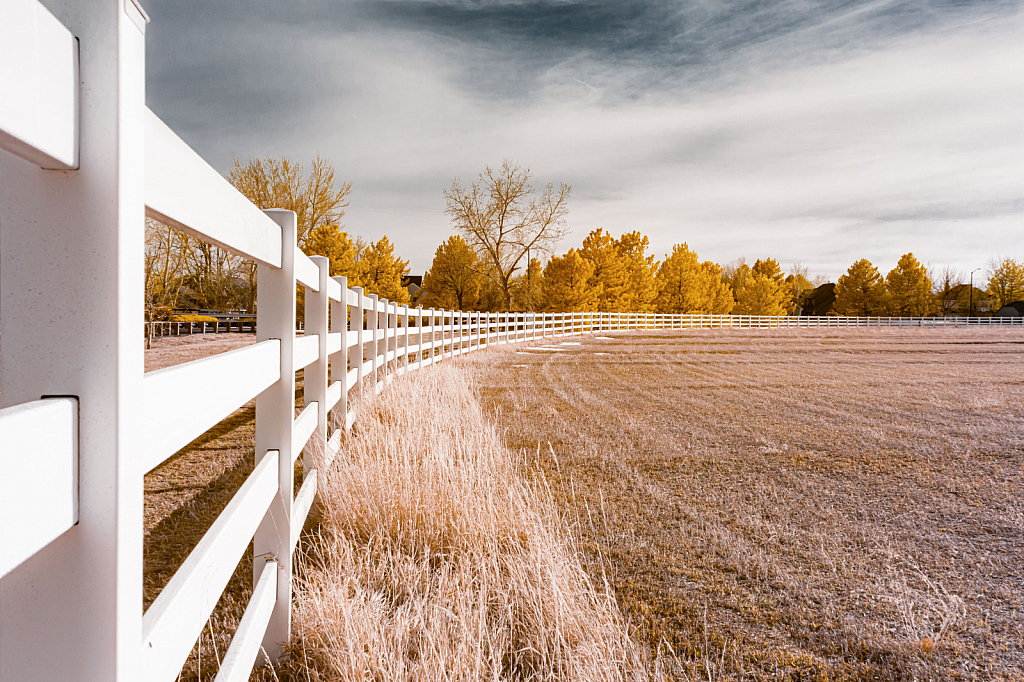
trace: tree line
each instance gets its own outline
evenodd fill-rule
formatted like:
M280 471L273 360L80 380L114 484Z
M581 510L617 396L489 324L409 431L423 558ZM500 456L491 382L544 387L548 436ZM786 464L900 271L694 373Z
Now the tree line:
M742 259L724 266L701 258L685 243L676 245L660 263L646 253L648 238L635 230L617 237L597 228L585 238L581 247L550 258L545 265L535 257L522 273L509 278L512 306L504 306L504 297L486 273L486 261L459 235L451 236L437 248L431 268L423 278L423 305L463 310L500 310L638 312L698 314L797 315L805 296L826 282L823 277L809 278L806 268L796 266L787 274L774 259L766 258L749 265ZM854 262L835 284L831 314L855 316L912 316L987 314L1024 297L1024 265L1010 258L991 261L984 289L964 283L960 271L947 267L936 276L908 252L884 278L866 258Z
M587 235L580 248L554 256L554 247L566 233L567 201L572 189L563 183L557 190L550 184L537 196L529 183L530 171L507 161L498 169L488 168L467 188L456 178L445 194L448 215L457 231L437 248L433 262L423 279L423 304L437 307L491 311L500 310L640 312L703 314L788 315L798 312L809 292L826 283L823 278L809 279L806 268L795 266L786 274L774 258L759 259L751 266L742 259L725 266L698 257L686 243L676 244L661 262L647 254L648 237L635 230L615 236L599 228ZM1009 258L992 262L986 291L967 285L958 271L947 267L936 277L909 252L884 278L867 259L856 260L834 286L835 301L830 312L841 315L906 316L976 313L980 302L993 303L995 309L1024 297L1024 266Z
M637 230L614 235L599 228L589 233L580 247L556 256L555 247L566 235L570 186L549 184L537 192L530 183L530 170L507 160L499 169L486 168L476 181L464 186L457 177L444 193L447 213L456 232L437 247L431 267L423 277L419 305L460 310L501 311L505 310L635 312L702 314L785 315L797 313L807 294L826 282L820 277L810 279L806 269L796 265L787 274L773 258L758 259L751 266L743 258L724 266L700 258L684 241L659 261L647 252L650 239ZM285 208L297 213L299 248L306 254L328 257L331 276L346 275L348 284L400 304L410 303L407 260L399 258L386 235L374 243L347 233L341 224L352 183L336 183L334 169L325 158L315 158L309 171L289 159L268 157L242 163L236 159L226 178L246 197L260 208ZM991 262L984 289L969 286L960 272L948 267L935 275L908 252L884 278L867 259L856 260L835 284L833 314L912 316L977 313L984 302L994 309L1024 298L1024 265L1009 258ZM146 228L146 301L150 319L168 319L178 310L255 311L256 264L149 219ZM300 320L303 288L298 286Z

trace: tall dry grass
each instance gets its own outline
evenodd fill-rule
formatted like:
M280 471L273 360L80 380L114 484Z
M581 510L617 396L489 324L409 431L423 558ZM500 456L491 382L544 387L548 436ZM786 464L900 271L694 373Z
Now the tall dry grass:
M507 451L493 426L484 418L466 368L453 362L395 382L388 391L366 402L357 428L322 483L322 520L316 535L307 541L296 592L295 638L284 674L301 680L647 680L644 662L630 639L608 587L596 587L583 567L571 531L539 477L530 477L522 459Z

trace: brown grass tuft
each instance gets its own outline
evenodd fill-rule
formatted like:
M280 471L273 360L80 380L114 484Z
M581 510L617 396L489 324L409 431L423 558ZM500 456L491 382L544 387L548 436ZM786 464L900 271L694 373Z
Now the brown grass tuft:
M296 596L295 637L289 669L278 672L300 679L359 680L605 680L646 679L647 674L608 590L596 588L581 563L572 535L539 477L528 481L522 461L516 461L482 413L464 367L454 362L398 381L366 405L358 427L322 484L322 524L307 544Z

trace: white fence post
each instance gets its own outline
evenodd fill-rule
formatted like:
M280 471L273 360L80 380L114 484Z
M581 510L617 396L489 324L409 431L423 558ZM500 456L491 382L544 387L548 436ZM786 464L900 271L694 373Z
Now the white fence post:
M430 363L431 364L435 363L436 355L435 349L436 343L436 334L435 330L436 320L436 312L434 308L430 308Z
M295 457L292 446L295 412L294 344L296 333L296 282L294 268L297 234L296 213L284 210L266 210L266 214L282 228L282 247L281 268L257 265L257 341L280 339L280 379L256 397L255 455L257 464L271 451L278 451L278 493L255 534L253 577L255 588L267 561L277 561L277 598L262 645L270 659L277 661L290 637L292 564L291 557L291 524L294 478L293 474Z
M337 276L332 278L339 283L341 290L341 302L331 300L330 307L330 326L332 332L341 333L342 339L341 351L333 356L330 361L330 378L332 382L341 381L341 395L338 402L333 411L335 415L335 427L347 430L348 398L348 359L351 352L348 347L349 339L349 326L347 276Z
M371 305L368 311L369 330L372 344L371 355L371 395L376 393L377 387L378 362L379 350L379 318L380 312L378 294L371 294L367 297L371 300Z
M447 336L447 343L445 347L447 348L447 357L451 358L454 357L454 341L455 315L454 311L446 311L443 324L444 330L443 336Z
M83 0L76 2L50 2L58 21L77 39L78 76L65 96L79 100L77 121L79 170L49 171L0 151L0 302L3 351L0 361L0 392L3 407L59 395L78 397L78 523L0 580L0 678L6 682L73 680L129 681L139 679L142 606L142 443L143 311L145 16L134 3L121 0ZM71 48L64 54L45 55L69 68L76 56ZM34 69L38 63L3 63L4 69ZM2 5L0 22L11 19L6 2Z
M422 368L423 349L422 347L424 342L423 325L423 310L422 306L418 306L416 310L417 330L417 349L416 360L414 369L418 370Z
M399 325L401 310L398 302L390 303L388 314L389 338L388 347L390 356L392 360L390 364L392 381L399 373L399 364L398 360L399 356L398 348L399 334Z
M358 342L349 350L350 366L357 369L357 384L361 396L364 388L365 344L365 329L366 313L364 305L364 291L362 287L353 287L352 291L357 294L357 304L354 310L350 310L351 322L351 327L355 329Z
M379 341L377 345L378 357L380 358L379 365L381 369L381 379L382 391L388 382L388 358L390 317L389 312L390 301L387 299L378 299L378 315Z
M403 373L409 373L409 363L410 329L409 325L410 321L409 307L406 303L402 308L403 340Z
M384 368L384 375L383 380L385 385L389 383L393 380L393 366L388 357L398 357L392 356L393 344L397 343L397 305L389 301L385 301L383 313L384 315L384 348L383 354ZM396 312L392 316L392 310Z
M318 416L317 427L313 436L304 449L303 458L303 472L307 473L317 467L312 455L317 447L325 448L327 443L327 395L329 360L327 349L329 326L329 309L330 301L327 290L328 286L330 262L328 258L321 256L311 256L310 260L318 267L318 293L306 288L304 300L305 335L318 334L318 359L303 370L303 399L306 406L316 401Z

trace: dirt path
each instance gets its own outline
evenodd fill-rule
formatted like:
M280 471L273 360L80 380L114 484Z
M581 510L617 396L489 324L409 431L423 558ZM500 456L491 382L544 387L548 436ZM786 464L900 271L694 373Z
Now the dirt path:
M537 453L583 533L595 573L605 571L624 607L654 651L675 652L678 676L733 679L1024 679L1024 431L1024 336L1011 330L807 330L616 333L553 344L558 350L511 349L476 356L483 398L512 446Z

